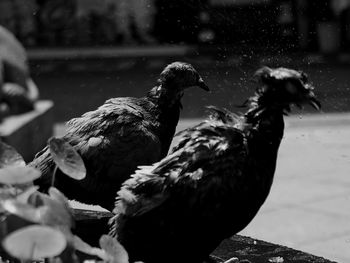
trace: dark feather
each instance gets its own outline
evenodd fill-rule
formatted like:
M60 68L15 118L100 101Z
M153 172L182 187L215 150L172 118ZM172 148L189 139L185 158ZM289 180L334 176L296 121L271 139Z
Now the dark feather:
M117 237L127 250L131 261L142 261L150 263L166 262L170 263L181 262L199 263L206 259L222 240L231 236L242 230L254 217L268 196L273 179L279 145L284 133L283 111L290 103L307 102L311 98L309 92L298 86L298 97L294 92L288 95L288 78L280 82L274 83L275 87L258 88L258 92L251 100L250 107L245 115L239 117L225 109L210 107L211 113L208 120L181 132L182 137L169 156L151 166L142 167L126 182L118 193L112 224L111 234ZM264 95L275 99L266 101ZM271 70L271 75L276 72ZM299 76L293 76L298 80Z
M161 74L159 85L151 89L145 97L139 98L126 97L109 99L97 109L86 113L67 122L68 130L64 137L78 152L84 160L87 171L87 177L80 181L73 180L58 170L54 185L59 189L70 199L75 199L84 203L97 204L111 210L114 206L115 196L121 185L134 172L138 165L144 165L151 164L166 156L178 122L180 111L181 99L185 89L189 87L202 85L200 76L190 64L176 62L167 66ZM47 190L51 183L54 164L48 150L44 149L35 158L30 165L41 169L43 176L36 181L43 191Z

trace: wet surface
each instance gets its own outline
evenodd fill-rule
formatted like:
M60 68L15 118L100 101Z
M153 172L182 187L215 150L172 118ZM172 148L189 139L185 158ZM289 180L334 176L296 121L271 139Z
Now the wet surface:
M291 262L306 263L312 262L317 263L332 263L329 260L296 250L286 247L270 243L260 240L253 239L245 236L236 235L231 238L224 241L213 253L213 254L221 259L228 260L234 256L240 260L248 260L253 263L264 263L268 262L275 263Z

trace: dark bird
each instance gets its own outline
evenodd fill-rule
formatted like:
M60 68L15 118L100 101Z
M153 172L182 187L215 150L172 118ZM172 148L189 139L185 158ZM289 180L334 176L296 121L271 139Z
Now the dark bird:
M39 95L38 89L30 76L30 74L27 55L25 49L12 33L0 25L0 118L2 118L11 115L19 114L30 111L34 109L34 102L38 99Z
M254 217L268 196L274 175L278 149L283 136L284 128L283 115L289 112L292 104L300 106L308 102L318 110L321 106L315 97L312 86L308 82L305 74L294 70L283 68L272 69L265 67L255 73L258 83L255 95L247 100L248 111L241 117L226 110L209 107L212 112L208 120L181 132L182 136L179 142L168 156L151 166L140 167L123 185L117 196L111 232L125 247L129 254L131 262L138 261L149 263L202 262L207 259L212 251L225 239L244 229Z
M187 88L196 86L205 90L209 90L201 77L189 63L175 62L166 67L161 73L156 86L151 89L145 97L140 98L126 97L109 99L100 107L68 122L68 130L64 137L78 152L84 161L87 172L86 178L80 181L72 179L58 170L55 177L55 186L69 198L88 204L99 205L107 209L112 210L114 206L116 193L120 188L121 184L133 174L138 165L148 165L160 160L167 155L179 118L181 107L181 98ZM34 182L44 191L51 185L54 163L47 147L34 158L30 165L40 169L44 175Z

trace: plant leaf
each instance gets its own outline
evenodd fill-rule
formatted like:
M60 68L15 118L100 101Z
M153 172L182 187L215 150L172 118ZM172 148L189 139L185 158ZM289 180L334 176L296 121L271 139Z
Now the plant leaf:
M51 198L51 199L56 201L60 203L64 206L71 212L71 210L68 199L67 199L65 195L56 188L54 187L50 187L48 191L49 195Z
M283 263L284 261L283 257L277 256L276 257L272 257L268 259L269 262L276 263Z
M62 172L73 178L73 179L80 180L84 179L86 175L86 169L84 163L82 159L75 149L67 142L61 138L50 138L48 144L49 142L49 149L53 159Z
M61 202L54 199L50 196L37 192L33 194L28 202L37 207L38 212L40 216L40 223L51 226L59 227L69 232L72 227L73 227L74 223L71 211L66 205L61 203Z
M18 166L25 166L25 162L22 156L11 146L5 143L0 141L0 168L6 167L11 165Z
M32 167L26 166L6 166L8 167L1 168L0 171L0 183L12 185L19 184L23 184L31 182L35 179L39 177L40 177L41 173L40 171Z
M7 236L5 238L2 242L3 247L10 255L19 259L26 260L35 260L43 258L52 257L56 256L62 253L66 246L67 242L63 234L59 231L47 226L35 225L22 228L13 232Z
M104 250L111 256L113 260L110 262L117 263L129 263L129 259L127 251L124 248L116 239L110 236L106 235L102 235L99 242L100 243L100 247Z
M14 198L16 197L16 191L18 190L13 187L0 187L0 200L4 200Z
M28 203L28 200L30 196L36 192L40 188L37 186L31 186L29 187L16 196L16 200L18 200L20 202L24 203Z
M14 199L9 199L2 202L1 203L1 209L11 214L15 215L31 222L38 223L41 221L39 211L34 207L28 204L23 203L18 201Z
M73 238L73 242L75 249L79 251L88 255L97 256L102 259L109 262L110 258L106 253L105 251L99 248L96 248L91 246L85 242L79 237L78 236L74 236Z

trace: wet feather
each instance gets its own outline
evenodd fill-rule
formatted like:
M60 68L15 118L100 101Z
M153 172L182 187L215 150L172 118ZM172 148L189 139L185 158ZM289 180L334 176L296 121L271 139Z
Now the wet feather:
M244 229L254 217L267 198L273 181L279 145L284 132L283 113L292 104L305 104L317 100L307 85L303 73L283 68L275 69L264 68L257 71L258 84L256 94L247 100L248 110L244 115L239 116L225 109L209 107L210 113L208 120L187 129L179 133L180 139L169 155L153 165L141 167L123 186L118 193L114 211L115 216L111 221L111 232L126 248L132 261L142 261L150 263L173 262L199 263L208 258L209 254L225 239ZM288 87L289 82L296 86L292 92Z
M201 77L191 65L180 62L174 62L166 67L160 75L157 86L153 87L145 97L139 98L127 97L110 99L94 111L87 112L80 117L72 119L67 122L67 133L62 137L73 146L83 158L87 171L87 175L85 179L78 182L71 179L58 170L56 175L55 186L63 192L68 198L77 200L84 203L100 205L105 208L112 210L114 206L115 196L121 185L134 172L138 165L144 165L151 164L166 156L178 122L181 105L181 99L186 88L194 86L206 87ZM51 184L54 164L49 152L45 149L38 153L30 165L38 168L43 172L43 176L34 182L40 186L42 191L46 191Z

